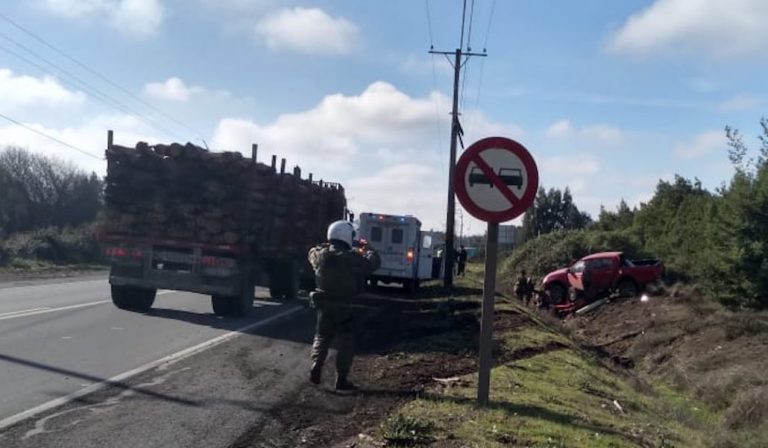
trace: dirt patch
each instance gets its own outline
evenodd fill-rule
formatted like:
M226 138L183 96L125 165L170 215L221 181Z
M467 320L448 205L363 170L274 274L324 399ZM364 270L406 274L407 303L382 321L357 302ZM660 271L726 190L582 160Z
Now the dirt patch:
M761 394L768 388L768 381L764 374L768 366L768 312L731 312L706 299L693 287L677 284L661 294L642 301L638 299L614 301L585 316L566 319L563 324L583 346L624 367L662 379L680 390L690 393L712 407L714 411L723 411L723 431L727 440L732 435L727 432L734 428L763 431L752 437L765 437L761 441L768 443L768 431L759 428L768 417L768 406L757 405L752 398Z
M357 304L359 331L358 353L351 376L361 389L359 393L349 396L338 394L332 390L333 370L331 362L324 372L326 377L321 387L306 387L284 401L268 419L245 432L232 444L231 448L258 447L282 447L376 446L374 439L360 434L374 432L392 409L404 401L420 396L428 385L442 384L439 380L450 379L477 371L477 344L479 305L477 301L460 299L450 300L433 300L428 293L427 297L404 299L392 296L362 299ZM524 317L516 313L496 313L495 330L509 329L526 323ZM521 352L512 355L521 357L527 355Z

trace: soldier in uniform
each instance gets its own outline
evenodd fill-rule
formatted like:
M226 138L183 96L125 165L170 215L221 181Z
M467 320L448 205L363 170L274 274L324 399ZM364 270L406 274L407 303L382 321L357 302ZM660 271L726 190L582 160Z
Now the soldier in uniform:
M336 390L345 391L356 390L355 386L347 379L354 356L354 336L351 305L353 298L363 292L366 277L372 274L380 265L380 259L377 253L367 248L353 249L355 233L353 225L347 221L336 221L329 226L327 236L328 242L310 249L309 254L309 261L313 268L316 279L316 290L310 295L312 303L317 313L317 322L311 354L312 366L310 373L310 381L318 385L321 381L322 369L331 343L335 338L338 346L336 362L337 377L335 386Z

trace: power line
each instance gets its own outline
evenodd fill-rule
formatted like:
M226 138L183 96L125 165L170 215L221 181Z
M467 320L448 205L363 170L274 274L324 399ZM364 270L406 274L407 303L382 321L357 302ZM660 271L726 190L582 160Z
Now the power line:
M179 137L179 135L158 124L154 121L138 112L95 87L91 86L85 81L65 69L50 61L46 58L28 47L3 33L0 32L1 37L54 69L65 77L69 77L91 96L120 111L129 114L168 135L174 137ZM0 47L6 51L30 63L29 59L25 58L6 48ZM41 66L34 64L39 68ZM48 70L42 69L44 72Z
M161 110L132 93L127 89L116 83L107 77L81 62L41 37L4 14L0 12L0 19L4 20L16 28L81 68L91 74L118 90L130 98L169 120L198 136L202 140L204 139L200 132L183 122ZM178 137L178 134L170 133L163 127L152 124L150 125L172 136L174 135ZM132 115L141 114L132 111Z
M82 154L97 160L103 160L102 158L79 148L75 146L41 131L34 128L16 120L1 113L0 112L0 117L12 123L22 127L28 130L37 134L60 144L66 147L74 150Z
M487 44L490 33L491 28L495 10L496 0L492 0L490 12L488 22L486 28L486 34L484 40L483 47L483 51L485 51L487 47Z
M135 101L139 103L197 135L201 139L203 139L202 135L196 130L135 95L127 89L121 86L102 74L93 69L51 44L47 41L33 32L19 24L4 14L0 13L0 17L13 26L36 40L52 50L75 64L128 96ZM431 35L431 27L430 29L430 37Z
M433 49L434 47L432 24L430 8L429 0L425 0L427 18L428 26L428 30L430 42L430 49Z
M466 17L466 8L467 4L466 0L463 0L463 9L462 16L460 40L459 48L462 49L464 44L465 19Z
M471 42L472 28L474 12L475 4L475 0L472 0L471 4L469 26L467 38L467 51L471 51Z

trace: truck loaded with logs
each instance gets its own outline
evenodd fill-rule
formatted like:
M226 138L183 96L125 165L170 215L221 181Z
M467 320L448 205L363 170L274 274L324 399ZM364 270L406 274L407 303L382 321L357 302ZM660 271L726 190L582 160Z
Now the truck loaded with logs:
M275 155L270 165L257 163L255 144L251 158L243 157L239 152L212 152L191 144L149 145L140 141L134 148L113 145L110 131L106 153L107 169L105 196L105 212L99 229L99 239L111 266L109 279L113 303L120 309L145 312L152 308L157 289L188 291L211 296L213 311L218 315L244 316L252 308L255 286L268 286L273 299L288 299L296 297L299 288L310 289L315 278L306 260L309 248L325 240L325 231L329 223L346 217L345 191L340 185L302 178L298 166L290 173L285 172L285 159L278 170Z

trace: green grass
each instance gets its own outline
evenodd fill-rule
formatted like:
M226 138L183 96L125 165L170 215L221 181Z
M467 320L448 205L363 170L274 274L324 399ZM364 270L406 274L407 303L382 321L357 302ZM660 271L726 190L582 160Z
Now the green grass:
M437 386L428 388L421 398L406 403L393 413L393 421L417 423L422 430L414 432L426 438L397 442L386 435L394 432L388 424L382 425L382 436L390 445L427 443L433 439L456 442L456 446L494 447L515 446L538 447L699 447L709 445L708 430L719 418L705 406L662 385L649 384L609 369L591 354L583 351L566 336L555 331L528 310L513 303L497 300L497 311L523 314L519 325L494 335L498 343L497 361L502 361L491 371L491 405L481 409L476 406L477 374L466 375L463 382L448 388ZM458 281L458 286L477 286L478 277L482 278L482 266L470 265L467 277Z

